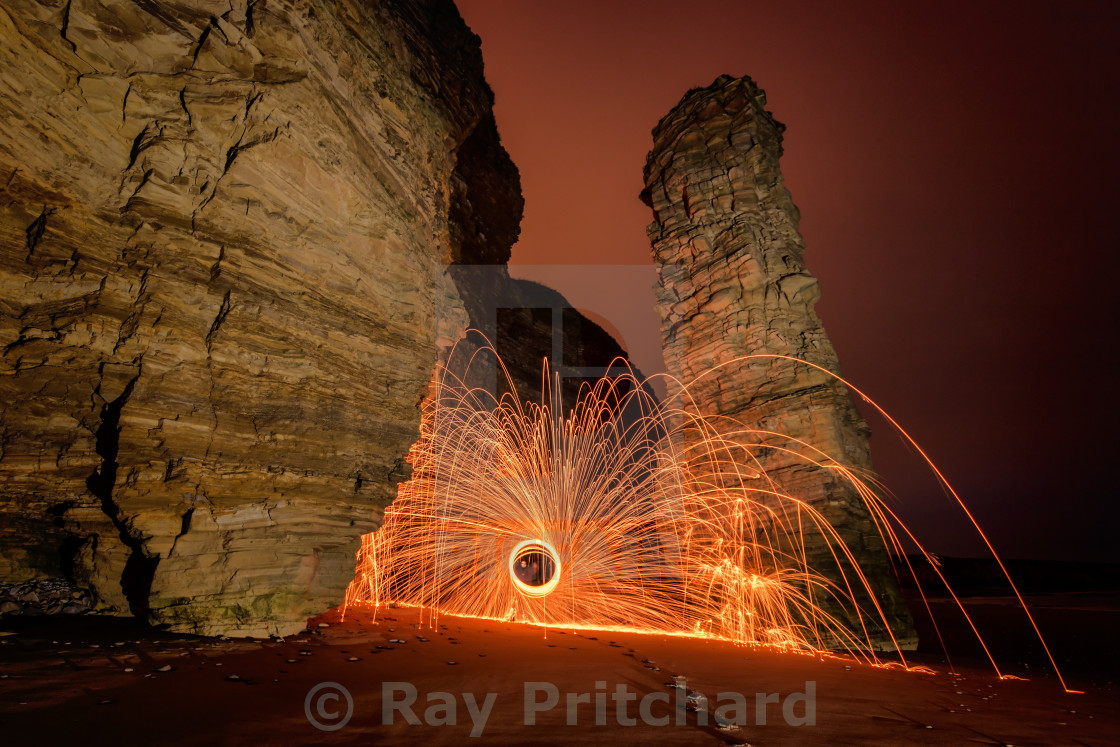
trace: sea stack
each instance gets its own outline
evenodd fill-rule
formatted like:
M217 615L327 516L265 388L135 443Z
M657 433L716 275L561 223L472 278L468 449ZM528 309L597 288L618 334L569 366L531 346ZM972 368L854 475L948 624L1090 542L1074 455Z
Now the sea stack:
M875 591L901 647L913 644L912 624L891 569L889 554L856 489L833 470L808 464L783 449L807 452L798 442L820 450L841 465L860 472L871 472L869 430L844 385L820 369L778 358L735 359L760 354L790 356L839 374L838 358L813 307L821 296L818 283L806 268L798 213L779 170L784 126L765 109L765 94L750 78L719 77L710 87L691 90L653 130L653 148L647 157L643 198L655 213L648 232L659 273L657 300L667 372L689 387L692 409L705 416L727 416L755 430L783 436L757 436L753 451L765 471L786 493L808 501L839 532ZM826 576L837 578L840 572L821 533L806 533L808 562Z

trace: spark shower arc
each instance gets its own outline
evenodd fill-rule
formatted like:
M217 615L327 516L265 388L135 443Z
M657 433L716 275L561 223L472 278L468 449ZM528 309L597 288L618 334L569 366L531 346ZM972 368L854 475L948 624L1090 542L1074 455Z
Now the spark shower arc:
M412 477L402 485L379 530L363 537L356 576L347 593L347 610L396 604L422 607L432 620L442 613L573 629L627 630L712 638L801 652L845 651L876 664L878 650L901 650L911 645L894 631L851 547L811 504L788 491L759 464L760 449L780 449L810 468L832 470L855 488L886 545L903 559L903 537L918 547L939 577L936 561L892 512L871 475L859 474L808 443L728 420L698 415L687 386L669 388L677 394L659 403L649 386L629 373L585 385L571 411L564 413L558 382L544 365L540 402L529 403L470 384L472 369L483 364L506 379L508 393L516 390L496 354L487 347L473 354L460 376L441 366L423 408L420 438L411 450ZM730 362L762 365L818 366L784 356L756 355ZM808 541L827 544L832 568L815 567L806 548ZM930 466L975 526L963 503L930 461Z

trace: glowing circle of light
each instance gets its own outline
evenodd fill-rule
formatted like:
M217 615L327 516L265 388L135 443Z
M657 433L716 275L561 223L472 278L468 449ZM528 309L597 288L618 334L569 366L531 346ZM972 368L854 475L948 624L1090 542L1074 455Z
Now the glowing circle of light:
M523 594L534 597L544 597L553 591L559 583L562 567L558 552L551 544L541 539L528 539L519 543L514 547L509 556L508 572L514 587ZM519 578L516 572L517 565L521 559L533 554L539 554L542 560L547 559L552 565L552 572L550 577L546 579L540 584L534 585L526 582ZM543 579L545 567L542 561L541 574Z

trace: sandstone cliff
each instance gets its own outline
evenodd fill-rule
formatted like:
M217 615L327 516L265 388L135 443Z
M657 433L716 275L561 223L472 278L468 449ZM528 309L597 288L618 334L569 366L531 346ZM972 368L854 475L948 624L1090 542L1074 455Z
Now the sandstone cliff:
M476 37L465 27L450 1L323 1L13 0L0 10L0 577L8 581L69 574L117 612L131 610L182 632L260 634L298 630L306 616L336 604L352 575L359 534L372 530L407 469L402 458L417 435L418 412L440 345L456 340L467 321L458 292L443 271L464 243L477 255L500 255L516 237L520 208L516 169L491 157L500 151Z
M774 359L723 366L717 375L701 376L715 367L746 355L762 353L794 356L839 373L838 358L813 307L821 291L803 261L804 245L798 230L799 213L783 183L779 165L784 127L765 110L765 94L749 78L720 77L708 88L691 90L653 131L654 145L646 163L644 200L653 208L655 221L648 230L660 279L657 294L667 372L685 382L701 380L690 389L698 408L706 415L728 415L753 428L802 440L847 466L870 472L869 431L843 386L824 373L802 365ZM869 577L896 630L906 638L911 624L879 536L855 490L832 471L809 466L779 449L756 449L762 466L787 492L809 501L840 533ZM820 534L808 537L810 559L817 568L834 575L837 570ZM767 442L798 450L792 439Z

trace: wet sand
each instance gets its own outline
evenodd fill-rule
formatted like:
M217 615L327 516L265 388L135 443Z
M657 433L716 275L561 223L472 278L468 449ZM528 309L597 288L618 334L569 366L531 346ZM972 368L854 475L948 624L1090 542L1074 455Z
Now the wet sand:
M918 653L912 661L935 671L931 674L872 667L844 658L783 654L713 641L618 632L548 630L526 625L441 616L432 624L415 609L383 609L375 623L367 611L352 611L344 623L337 609L311 621L309 633L278 641L217 640L158 634L129 620L42 618L3 621L0 643L0 730L4 743L305 744L458 743L478 732L480 741L513 744L852 744L1111 745L1120 737L1120 700L1115 683L1117 644L1097 636L1115 636L1120 617L1115 597L1057 595L1031 601L1071 686L1086 693L1066 694L1024 632L1006 598L968 600L969 613L983 626L1006 673L1030 680L1001 680L975 656L964 627L950 619L941 633L958 653L951 668L938 653ZM384 700L405 700L410 684L417 691L413 705L383 714ZM746 708L715 714L715 706L733 704L736 698L719 693L739 693ZM712 706L698 711L687 700L689 693L704 693ZM525 708L526 689L538 705ZM342 685L353 705L333 686L320 683ZM547 708L553 687L557 706ZM409 712L422 723L408 724Z

